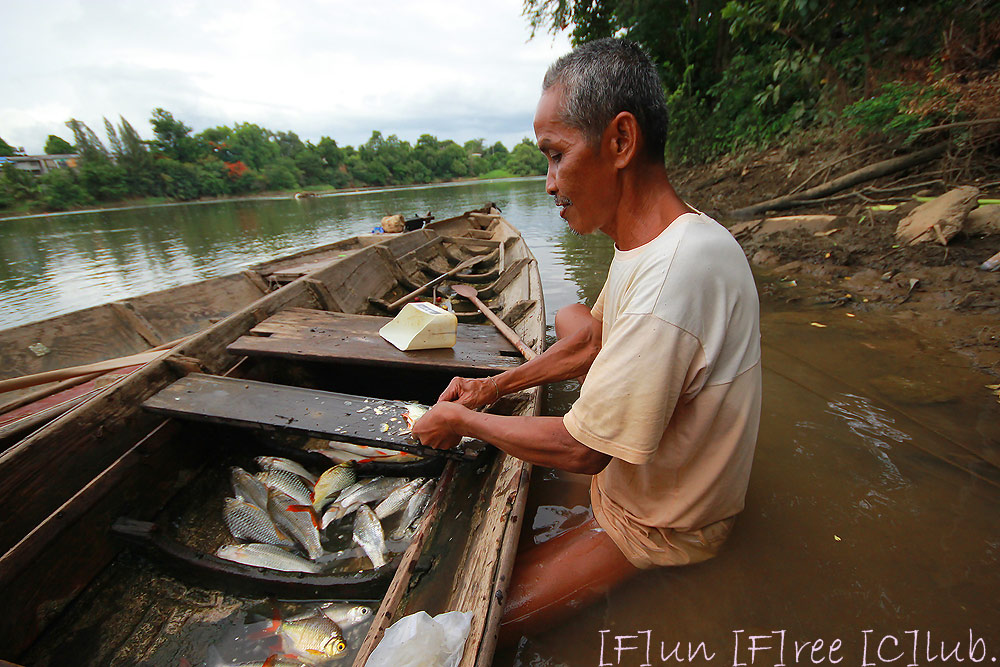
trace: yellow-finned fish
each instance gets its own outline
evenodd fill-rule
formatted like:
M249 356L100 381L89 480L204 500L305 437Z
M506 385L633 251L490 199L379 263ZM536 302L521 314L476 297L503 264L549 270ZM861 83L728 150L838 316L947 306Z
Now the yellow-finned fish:
M345 462L332 467L324 472L316 482L312 496L312 507L317 512L321 512L334 494L355 483L356 479L355 466L353 462Z
M345 651L347 647L341 628L326 616L321 614L314 614L305 618L280 622L278 631L296 653L305 657L313 658L324 657L336 657Z

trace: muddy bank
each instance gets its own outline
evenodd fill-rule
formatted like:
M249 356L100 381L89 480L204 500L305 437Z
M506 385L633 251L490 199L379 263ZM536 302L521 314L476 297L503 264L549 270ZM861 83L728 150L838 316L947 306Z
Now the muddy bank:
M984 216L985 209L971 215L960 232L943 245L936 231L931 241L908 246L895 236L900 221L920 204L913 196L935 197L962 185L978 186L980 200L1000 198L1000 186L984 174L962 183L941 178L942 162L874 181L816 203L747 220L734 220L729 211L791 192L819 170L821 180L879 158L875 149L823 171L823 165L836 161L834 148L792 151L776 149L738 160L732 158L694 169L678 170L674 178L681 195L713 214L733 231L757 271L764 277L763 288L779 298L807 307L856 313L877 310L889 313L900 325L900 335L914 336L930 347L949 347L967 356L974 367L997 379L1000 375L1000 272L983 271L977 267L1000 250L1000 215ZM780 216L817 216L784 223L770 220Z

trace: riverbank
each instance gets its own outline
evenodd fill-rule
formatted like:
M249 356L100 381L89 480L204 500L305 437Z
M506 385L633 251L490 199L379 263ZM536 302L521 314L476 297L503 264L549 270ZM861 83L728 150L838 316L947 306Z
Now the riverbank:
M738 221L725 212L786 194L797 186L833 179L888 155L877 147L840 161L838 155L858 151L826 145L789 149L776 149L721 161L675 174L678 189L686 198L714 214L735 233L751 262L763 277L762 288L799 307L815 310L818 325L824 317L856 316L869 311L887 312L900 326L900 336L912 336L928 347L950 348L968 357L972 366L994 378L1000 378L1000 272L981 271L978 266L1000 250L1000 207L986 205L944 246L937 240L909 246L895 236L899 222L922 202L961 186L977 186L979 201L1000 199L1000 186L986 176L956 183L939 173L948 166L937 163L877 179L851 191L790 210ZM795 216L798 220L784 223L762 222L777 217Z
M539 179L543 176L490 175L496 172L491 172L480 177L458 179L429 183L395 186L380 186L334 189L317 186L295 189L271 191L250 195L236 195L180 201L172 200L162 197L146 197L106 203L102 205L75 208L59 211L38 211L29 208L4 211L0 211L0 220L19 220L57 216L86 214L99 212L133 210L145 208L158 208L202 204L214 204L244 201L270 201L291 199L306 200L315 198L356 195L381 192L392 192L406 190L416 190L454 185L500 181L515 181Z

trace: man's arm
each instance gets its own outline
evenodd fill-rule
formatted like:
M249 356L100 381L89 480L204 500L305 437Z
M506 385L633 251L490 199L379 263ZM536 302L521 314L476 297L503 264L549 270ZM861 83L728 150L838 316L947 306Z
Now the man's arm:
M585 446L570 435L560 417L518 417L494 415L476 412L454 402L440 402L433 407L413 426L412 433L422 444L441 449L455 447L462 436L469 436L488 442L509 454L530 463L577 473L596 474L605 468L612 457Z
M579 377L586 374L601 348L602 322L592 317L591 321L569 336L560 340L542 354L516 368L491 377L482 379L454 378L439 398L439 402L444 401L455 402L470 408L477 408L496 401L500 396L543 384Z

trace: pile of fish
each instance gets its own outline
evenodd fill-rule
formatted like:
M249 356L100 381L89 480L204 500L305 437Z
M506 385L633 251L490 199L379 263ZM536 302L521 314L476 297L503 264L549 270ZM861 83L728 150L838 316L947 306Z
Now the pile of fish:
M357 479L355 462L349 461L334 466L317 477L297 463L287 459L262 456L255 460L262 470L254 475L239 467L231 468L231 478L234 496L226 499L223 518L233 537L242 543L222 546L215 552L218 557L248 565L290 572L321 573L331 564L349 557L352 548L327 550L335 546L333 536L352 521L352 538L376 568L386 564L388 553L384 521L391 518L393 528L389 534L389 540L408 540L413 534L433 492L435 481L427 478L381 477Z

